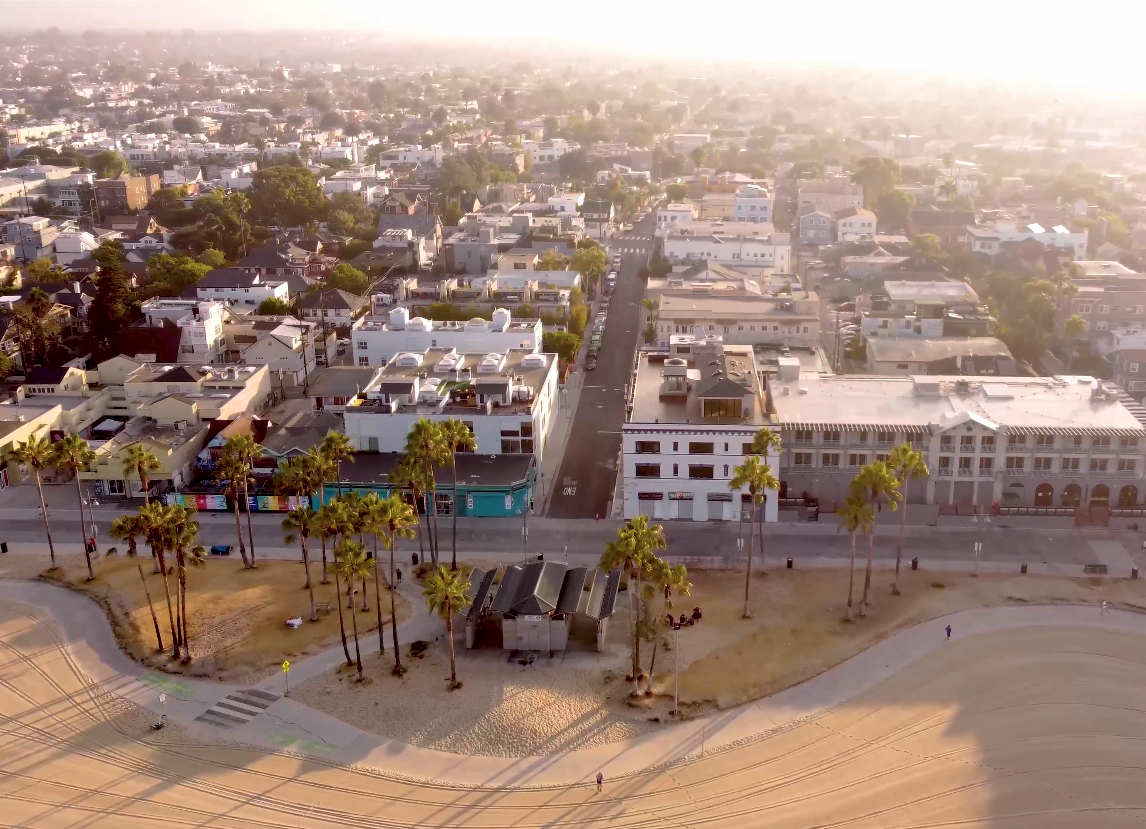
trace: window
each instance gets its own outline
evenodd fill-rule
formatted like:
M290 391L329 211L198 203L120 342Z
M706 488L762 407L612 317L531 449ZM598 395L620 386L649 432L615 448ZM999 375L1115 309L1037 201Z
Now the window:
M851 467L856 468L864 466L867 462L867 457L866 453L849 453L848 458L848 466Z
M821 457L821 467L828 468L839 468L839 453L824 453Z
M753 443L742 443L742 447L741 454L748 455L753 453Z
M969 472L972 467L972 457L959 457L959 468L961 471L965 470Z
M1110 313L1110 305L1098 305L1097 308L1097 313L1100 315L1105 315Z
M1092 447L1096 449L1109 449L1110 447L1111 441L1109 436L1099 436L1092 438Z
M1012 434L1008 436L1008 443L1007 441L1008 448L1021 447L1026 447L1026 435L1018 435Z
M993 472L994 457L980 457L978 466L980 474L989 473Z
M714 466L710 465L689 465L689 479L714 479Z
M729 444L730 443L726 442L723 445L723 450L726 454L729 450Z
M635 475L639 478L656 478L660 477L661 468L659 464L637 464L635 467Z
M894 443L894 433L890 431L884 431L882 430L877 432L877 442L881 445L889 445Z
M916 432L908 432L905 436L906 442L910 443L913 447L918 448L922 447L923 443L923 437L922 433Z
M1047 435L1041 434L1035 436L1035 448L1053 448L1054 444L1054 435Z
M108 495L122 495L126 494L125 489L125 482L122 480L109 480L106 482Z
M793 465L797 467L808 467L812 466L813 461L811 452L795 452L793 455Z
M660 441L636 441L635 446L636 453L641 454L658 454L660 451Z
M673 452L677 452L678 450L678 442L674 441L673 444Z
M357 341L356 349L361 350L367 350L368 346L367 341Z
M1108 460L1103 458L1091 458L1089 465L1089 471L1093 473L1098 472L1106 472L1108 467Z
M1118 459L1118 472L1131 472L1136 471L1136 459Z
M1078 472L1080 468L1080 459L1076 457L1068 457L1062 459L1061 472L1065 473L1072 472Z
M896 363L896 370L909 370L909 364L907 363Z
M714 443L710 442L689 442L689 454L714 454Z
M1120 445L1124 448L1138 448L1139 444L1139 438L1135 437L1124 437L1120 439Z
M1052 468L1052 457L1039 456L1041 457L1035 457L1033 461L1033 470L1037 472L1050 472Z
M995 449L995 436L982 436L980 440L980 450L983 452L993 452Z
M823 435L823 442L826 444L838 444L840 441L840 430L824 430Z
M358 366L369 366L370 362L370 359L368 355L360 355L358 358Z
M367 451L372 452L377 452L379 449L379 438L375 437L369 437L366 439L367 447Z
M1096 323L1096 330L1103 331L1108 330L1108 322L1104 320L1101 320Z
M725 464L724 466L723 464L723 477L729 477L729 465Z
M869 434L867 430L862 430L857 433L855 441L857 443L866 445L868 442L868 434Z
M709 418L739 418L743 416L742 409L744 402L740 399L717 399L704 399L702 408L703 416Z
M1093 312L1093 302L1080 302L1077 306L1077 312L1081 314L1089 314Z
M1075 448L1081 448L1083 444L1083 438L1080 436L1074 436L1072 440L1072 446Z
M1139 365L1137 362L1132 362L1127 365L1127 371L1130 373L1137 373Z
M974 452L975 446L975 439L973 435L963 435L960 439L960 452Z
M679 477L679 465L674 463L672 466L672 473L674 477Z
M793 432L793 436L794 442L799 444L804 443L812 443L812 429L795 429Z
M940 438L940 452L944 451L949 452L954 451L953 440L953 435L942 435Z
M941 456L939 459L939 469L951 469L951 464L952 458L949 456Z

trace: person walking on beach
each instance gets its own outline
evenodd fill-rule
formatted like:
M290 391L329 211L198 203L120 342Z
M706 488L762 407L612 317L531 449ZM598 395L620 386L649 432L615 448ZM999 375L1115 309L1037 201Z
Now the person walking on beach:
M1105 615L1105 614L1107 610L1107 601L1103 599L1101 606L1100 615Z
M951 637L952 629L950 625L947 625L945 629L946 631L946 641L949 641Z
M598 772L596 776L597 792L600 793L602 792L602 787L604 778L602 773Z

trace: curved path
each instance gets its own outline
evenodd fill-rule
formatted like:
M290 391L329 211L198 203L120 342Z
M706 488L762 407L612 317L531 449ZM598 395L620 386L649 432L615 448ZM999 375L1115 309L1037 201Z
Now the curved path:
M1078 607L1001 608L966 611L907 630L809 682L719 718L674 727L647 738L585 751L521 760L461 757L386 743L282 698L228 735L244 743L273 745L299 751L271 754L256 746L198 745L199 735L220 736L192 720L221 698L220 686L148 674L120 654L99 608L81 596L40 583L3 582L0 599L20 601L29 611L0 611L0 826L291 826L611 826L923 827L985 823L1006 827L1143 826L1146 814L1146 615ZM189 726L156 735L118 707L99 686ZM599 767L608 778L602 795L585 783ZM945 644L941 628L951 623L954 641ZM55 618L56 626L45 625L32 614Z

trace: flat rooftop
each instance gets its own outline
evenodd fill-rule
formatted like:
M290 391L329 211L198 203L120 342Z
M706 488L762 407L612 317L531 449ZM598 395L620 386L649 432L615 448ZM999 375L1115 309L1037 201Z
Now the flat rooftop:
M1007 431L1070 434L1104 434L1146 437L1146 429L1122 403L1109 397L1092 401L1093 378L1084 376L1010 377L982 381L958 376L935 376L898 378L812 375L785 383L772 381L771 398L780 422L787 426L847 428L914 427L924 431L938 431L975 418Z
M818 299L815 293L801 292L797 297L789 294L774 296L762 295L729 297L712 294L704 294L683 296L667 294L660 299L658 316L665 319L693 316L716 319L742 320L754 314L773 314L777 312L790 313L793 319L807 317L818 318ZM790 309L784 308L786 304L792 305Z
M885 281L883 291L891 301L945 301L949 302L956 301L978 303L979 297L972 287L965 282L941 280L937 281Z
M653 423L763 426L770 422L764 403L763 386L759 377L751 345L725 345L723 356L705 357L699 360L699 366L690 360L688 368L689 388L687 396L661 396L666 356L663 352L640 352L632 395L632 410L628 419L631 423ZM698 393L710 388L721 379L716 373L721 372L725 384L738 383L744 386L742 394L754 394L756 398L750 416L742 418L705 418Z

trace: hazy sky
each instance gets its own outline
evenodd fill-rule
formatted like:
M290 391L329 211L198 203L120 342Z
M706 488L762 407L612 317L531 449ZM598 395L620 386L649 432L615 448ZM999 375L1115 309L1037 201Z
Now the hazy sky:
M575 0L569 3L484 4L478 0L427 0L412 4L395 0L337 0L327 3L299 0L198 0L191 4L169 0L0 0L0 16L8 25L71 28L108 27L111 21L140 27L251 28L345 29L418 39L479 40L511 57L506 38L552 39L556 57L564 47L571 63L593 59L589 46L726 61L733 58L770 63L822 63L972 78L990 77L1000 84L1071 86L1096 92L1144 90L1139 58L1146 7L1135 0L1076 2L1061 0L963 0L959 2L887 0L864 3L853 0L654 0Z

